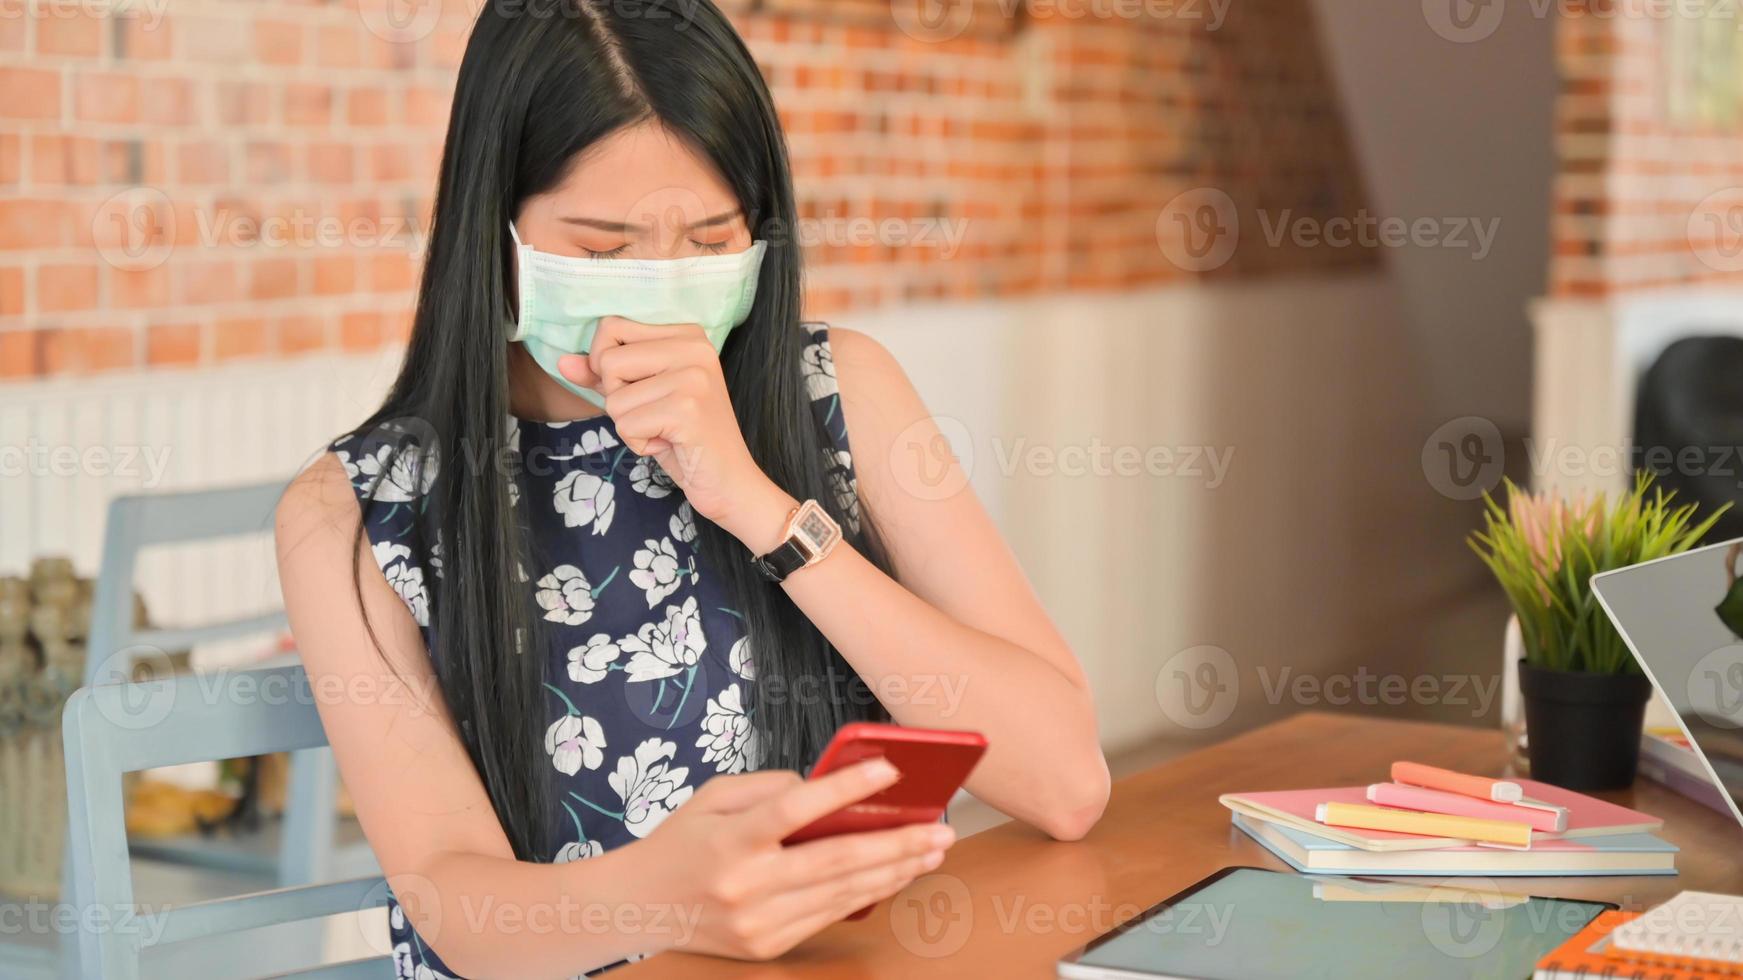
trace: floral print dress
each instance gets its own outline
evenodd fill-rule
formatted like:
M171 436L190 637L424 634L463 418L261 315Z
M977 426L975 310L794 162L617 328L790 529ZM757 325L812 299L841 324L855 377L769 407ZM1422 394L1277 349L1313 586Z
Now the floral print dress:
M511 496L530 532L538 565L525 575L552 641L543 758L526 760L553 781L561 837L549 843L549 861L579 861L647 836L709 777L758 769L762 753L746 713L754 670L739 617L696 545L696 517L682 493L651 457L639 457L625 448L608 416L563 423L510 420L509 442L524 475ZM366 531L377 563L429 640L430 604L428 576L445 576L439 542L423 549L413 517L437 475L429 457L420 466L408 452L394 462L389 445L351 434L332 445L365 505ZM825 464L852 533L858 520L856 487L826 328L810 324L803 368L814 411L829 437ZM436 980L453 975L419 938L395 900L388 908L397 974L411 980Z

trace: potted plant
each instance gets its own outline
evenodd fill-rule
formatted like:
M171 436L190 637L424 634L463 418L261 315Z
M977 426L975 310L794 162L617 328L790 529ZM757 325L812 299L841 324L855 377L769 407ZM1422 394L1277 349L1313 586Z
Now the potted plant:
M1589 580L1596 574L1687 551L1706 534L1725 507L1695 525L1695 505L1675 505L1674 494L1653 486L1651 474L1640 474L1632 491L1611 502L1604 494L1567 500L1550 493L1529 494L1507 481L1505 508L1487 495L1483 530L1472 534L1469 542L1504 588L1518 620L1525 656L1517 665L1525 712L1528 756L1534 778L1573 790L1623 789L1634 780L1646 706L1653 688L1594 595Z

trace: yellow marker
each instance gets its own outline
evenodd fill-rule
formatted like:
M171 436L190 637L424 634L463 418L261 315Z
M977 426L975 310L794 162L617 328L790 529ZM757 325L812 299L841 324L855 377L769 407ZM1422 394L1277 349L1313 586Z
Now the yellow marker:
M1482 843L1521 849L1530 849L1532 826L1523 822L1509 821L1407 811L1367 805L1330 802L1321 804L1316 808L1315 817L1317 821L1328 826L1464 839Z

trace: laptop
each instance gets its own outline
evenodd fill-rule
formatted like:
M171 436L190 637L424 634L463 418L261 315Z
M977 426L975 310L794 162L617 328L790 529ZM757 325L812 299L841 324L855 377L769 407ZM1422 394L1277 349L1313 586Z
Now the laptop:
M1728 797L1733 816L1743 820L1743 671L1743 538L1593 576L1594 594L1648 676L1679 717L1680 724L1713 781Z

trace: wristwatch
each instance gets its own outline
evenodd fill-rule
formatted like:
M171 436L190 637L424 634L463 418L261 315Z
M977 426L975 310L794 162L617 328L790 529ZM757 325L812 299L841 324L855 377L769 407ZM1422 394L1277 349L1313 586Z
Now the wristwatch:
M751 559L753 564L771 582L780 582L793 573L826 557L842 537L839 526L815 500L807 500L789 513L783 532L784 542L768 553Z

